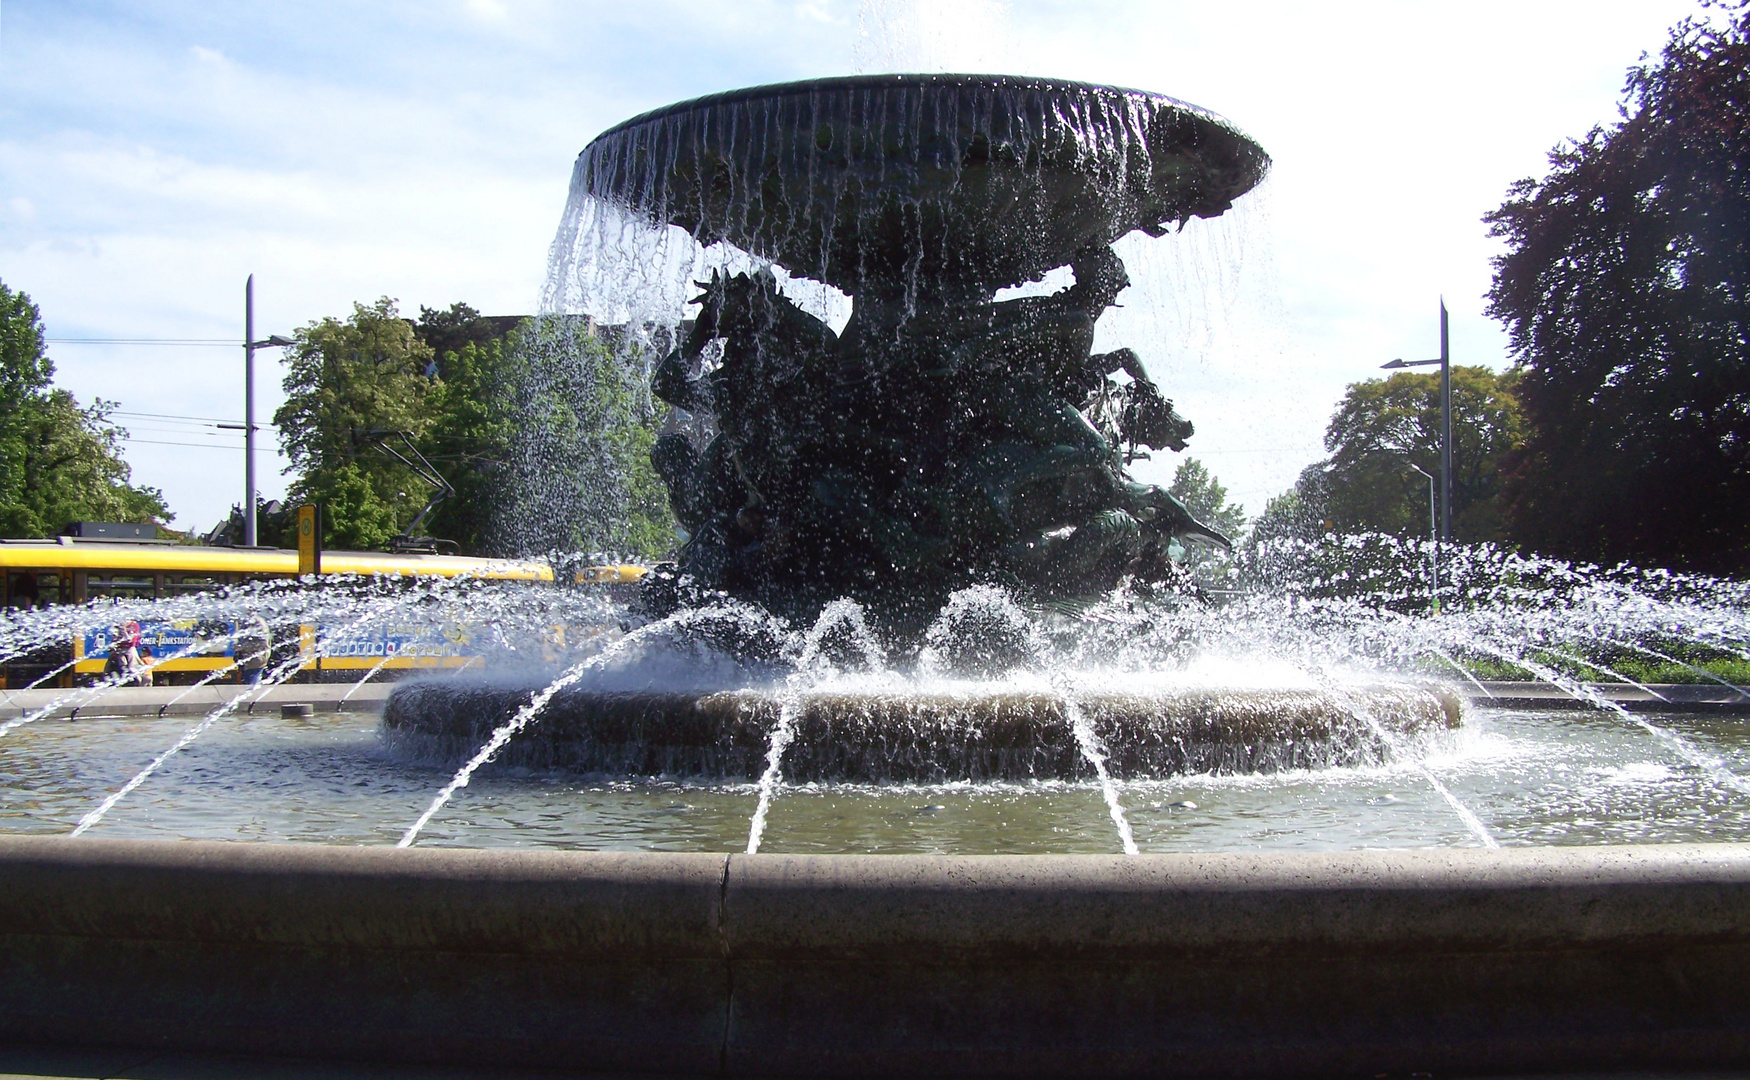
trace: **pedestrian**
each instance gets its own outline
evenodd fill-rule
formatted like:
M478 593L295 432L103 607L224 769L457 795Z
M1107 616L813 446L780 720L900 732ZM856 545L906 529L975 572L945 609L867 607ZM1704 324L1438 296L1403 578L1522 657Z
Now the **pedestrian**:
M242 680L251 685L258 684L267 665L272 649L272 633L265 620L258 616L253 616L246 627L240 627L234 650Z
M138 685L142 677L150 678L140 654L143 633L138 621L129 621L118 628L116 642L111 647L112 658L120 649L120 658L117 666L122 676L121 685Z

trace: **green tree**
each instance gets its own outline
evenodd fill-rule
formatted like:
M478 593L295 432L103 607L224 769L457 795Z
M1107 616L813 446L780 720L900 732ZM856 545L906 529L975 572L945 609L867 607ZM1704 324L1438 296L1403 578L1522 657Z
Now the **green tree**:
M435 309L421 306L419 319L414 324L416 335L434 350L441 373L447 378L449 374L446 356L451 353L459 353L469 344L484 346L500 342L527 319L523 316L484 316L467 303L457 302L447 309Z
M429 484L383 451L374 433L406 432L417 444L431 433L440 392L428 371L434 359L432 349L418 338L411 323L399 316L394 300L384 297L371 306L356 304L351 319L324 318L297 331L283 382L287 398L274 417L284 450L298 474L287 497L293 503L320 502L326 506L327 542L337 548L382 549L418 512L432 495Z
M1509 329L1513 356L1524 372L1520 393L1531 429L1524 451L1508 466L1507 513L1515 539L1545 553L1606 563L1622 560L1714 572L1750 571L1750 257L1750 6L1739 1L1677 25L1661 55L1630 71L1619 122L1552 150L1548 176L1516 182L1504 204L1485 218L1507 249L1496 261L1490 311Z
M451 483L456 495L440 504L428 523L430 535L455 541L463 552L484 553L494 548L502 499L506 462L513 437L505 356L505 335L514 330L520 319L481 316L467 305L459 303L444 312L423 307L414 332L436 351L438 372L433 400L433 423L420 449Z
M1304 468L1294 487L1268 501L1264 511L1253 524L1245 542L1248 547L1283 541L1313 542L1329 533L1327 478L1324 462L1317 462Z
M1168 489L1198 520L1211 526L1235 542L1241 539L1246 527L1244 508L1228 501L1226 489L1198 459L1187 457L1180 464ZM1199 580L1211 584L1226 570L1231 560L1229 553L1208 543L1194 541L1185 545L1180 556L1182 563L1192 569Z
M430 498L430 487L382 451L368 431L403 431L453 489L420 530L470 553L511 555L603 551L654 558L672 550L674 533L664 490L647 458L656 427L641 367L613 354L586 319L485 317L464 303L442 310L423 307L416 323L401 318L393 301L386 298L369 307L357 304L350 320L325 319L299 331L285 382L288 400L274 418L298 474L289 501L322 501L327 507L330 544L371 549L386 545Z
M1399 373L1385 379L1373 379L1351 384L1326 429L1325 446L1330 453L1317 503L1325 527L1342 533L1379 532L1405 537L1426 537L1429 532L1429 476L1439 477L1441 407L1438 375ZM1525 426L1515 393L1517 373L1498 375L1482 367L1459 366L1451 371L1453 434L1452 465L1452 524L1454 539L1460 542L1502 541L1504 535L1500 503L1500 476L1503 462L1525 439Z
M1246 527L1246 517L1243 507L1228 501L1226 488L1210 473L1205 465L1195 458L1187 457L1180 464L1168 489L1197 519L1236 541L1240 538Z
M54 369L46 354L44 338L39 311L26 294L12 290L0 281L0 408L6 416L25 406L50 388Z
M496 548L508 552L598 552L652 558L672 554L677 535L665 488L648 459L658 425L638 347L616 350L584 317L548 316L526 321L505 343L499 384L506 393L508 432Z
M53 365L46 355L39 312L27 295L0 284L0 535L15 537L48 537L73 520L164 521L171 517L158 489L129 485L130 469L120 455L126 432L108 421L115 404L100 399L83 408L69 392L52 387Z

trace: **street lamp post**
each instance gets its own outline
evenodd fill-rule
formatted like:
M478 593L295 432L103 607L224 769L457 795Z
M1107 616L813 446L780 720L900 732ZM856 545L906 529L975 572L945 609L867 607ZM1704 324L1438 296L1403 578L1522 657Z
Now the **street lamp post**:
M1440 434L1439 523L1435 533L1435 594L1432 607L1437 613L1439 608L1438 585L1438 566L1442 545L1451 541L1452 421L1448 313L1442 296L1440 303L1440 356L1431 360L1406 361L1400 358L1383 365L1384 370L1436 365L1440 366L1441 424ZM1433 514L1431 509L1431 529Z
M1430 528L1431 538L1434 542L1434 548L1430 562L1429 574L1431 595L1431 610L1437 614L1439 607L1439 567L1438 563L1439 537L1436 514L1435 477L1406 459L1403 464L1426 479L1429 487Z
M289 346L295 342L275 334L259 341L254 336L253 301L253 273L246 280L245 340L245 418L244 422L245 444L245 494L243 524L243 547L257 547L256 479L255 474L254 365L254 353L257 348Z
M1428 480L1430 520L1430 537L1434 544L1433 557L1429 563L1431 609L1438 613L1439 572L1438 561L1439 537L1436 513L1435 477L1408 459L1409 451L1405 448L1387 444L1371 452L1399 459L1399 463Z

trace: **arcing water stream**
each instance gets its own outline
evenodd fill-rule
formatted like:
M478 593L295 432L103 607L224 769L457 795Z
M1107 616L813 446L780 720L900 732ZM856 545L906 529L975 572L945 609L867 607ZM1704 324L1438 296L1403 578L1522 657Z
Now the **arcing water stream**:
M1358 588L1354 569L1325 573L1309 550L1293 575L1274 564L1270 592L1246 584L1262 566L1237 566L1221 601L1120 593L1080 612L1028 611L991 588L956 596L914 653L871 629L857 605L839 602L802 629L729 601L646 622L594 592L467 583L262 588L213 597L5 614L0 641L15 651L128 619L185 618L212 624L218 644L246 617L331 628L313 646L329 651L369 626L418 623L433 633L474 634L486 677L536 688L483 738L421 738L355 714L286 719L245 713L242 696L197 721L102 716L114 676L78 690L79 720L53 719L40 705L0 722L0 829L92 835L259 837L347 843L537 844L567 847L876 851L1097 850L1750 839L1750 733L1738 714L1683 715L1621 706L1584 677L1658 661L1625 673L1650 684L1699 666L1731 686L1750 640L1750 606L1740 583L1573 567L1483 550L1464 552L1442 615L1411 615L1419 596L1381 576ZM653 770L602 766L632 760L629 744L569 750L548 710L582 688L630 693L654 688L764 687L777 706L748 732L750 752L683 759ZM1339 734L1247 742L1199 757L1196 746L1145 748L1102 705L1115 694L1180 695L1218 691L1291 704L1295 694L1333 694L1355 721ZM992 695L1060 702L1082 763L1043 769L1040 748L1016 745L996 757L974 755L982 721L939 704ZM1364 688L1443 680L1473 696L1461 729L1408 736L1374 715ZM1590 707L1557 713L1489 708L1473 677L1537 681ZM838 718L829 739L819 726L820 702L880 693L915 698L913 712ZM262 685L290 678L302 664L280 653ZM473 686L481 676L443 672L427 686Z

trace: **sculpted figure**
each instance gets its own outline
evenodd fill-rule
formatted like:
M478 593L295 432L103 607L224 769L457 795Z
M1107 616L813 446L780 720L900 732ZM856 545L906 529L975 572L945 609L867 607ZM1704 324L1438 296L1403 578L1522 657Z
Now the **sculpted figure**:
M680 346L662 359L652 372L652 393L674 407L714 416L719 433L700 453L682 433L663 435L652 450L652 462L670 489L671 508L690 535L683 559L702 579L726 586L761 577L760 563L779 556L773 544L784 539L784 522L798 517L796 502L805 495L807 471L822 441L821 397L815 387L833 367L836 339L830 328L783 296L770 272L714 274L710 281L695 283L705 292L694 299L701 311ZM721 341L721 356L713 368L703 363L708 345Z
M702 450L679 431L659 437L651 459L669 488L672 509L689 536L681 562L698 583L771 600L778 581L796 598L828 599L902 574L926 594L999 572L1039 595L1074 597L1109 590L1126 576L1172 577L1166 544L1175 536L1199 534L1227 541L1194 519L1167 491L1130 481L1123 467L1144 448L1181 450L1193 430L1155 386L1132 349L1092 352L1095 321L1129 283L1121 262L1107 245L1080 251L1072 263L1076 283L1060 293L922 314L885 339L869 334L841 343L824 324L782 296L771 274L717 274L701 284L700 313L684 339L652 372L652 391L674 407L714 418L718 433ZM707 359L711 343L722 344L715 365ZM871 355L870 341L891 342Z

